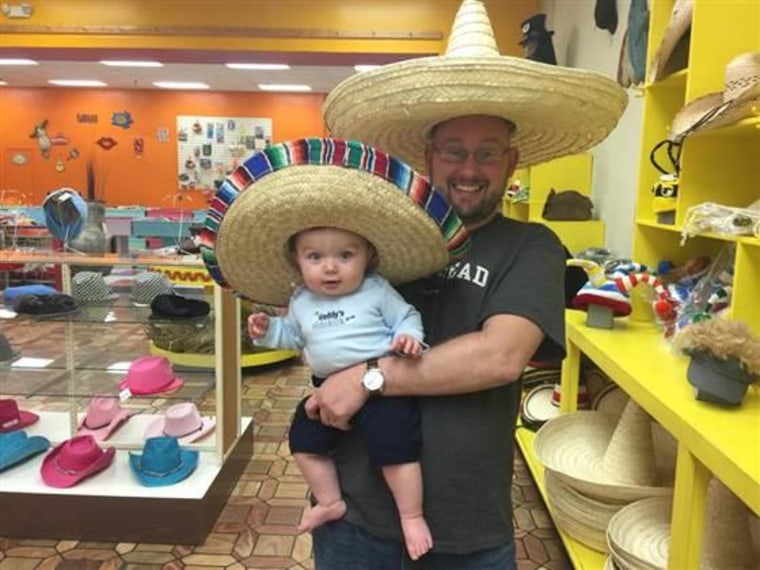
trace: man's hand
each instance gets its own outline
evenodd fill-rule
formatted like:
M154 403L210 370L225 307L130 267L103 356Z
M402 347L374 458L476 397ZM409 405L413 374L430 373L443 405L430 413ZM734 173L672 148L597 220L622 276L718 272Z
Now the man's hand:
M259 339L265 335L269 327L270 318L267 314L259 312L260 313L254 313L249 316L247 323L249 336L254 339Z
M417 358L421 356L423 350L422 343L410 335L402 334L395 337L392 342L390 348L394 352L412 358Z
M344 369L329 376L306 402L305 409L309 418L320 420L323 424L340 429L349 430L349 421L364 404L369 396L360 381L366 371L366 365L362 363L352 367Z

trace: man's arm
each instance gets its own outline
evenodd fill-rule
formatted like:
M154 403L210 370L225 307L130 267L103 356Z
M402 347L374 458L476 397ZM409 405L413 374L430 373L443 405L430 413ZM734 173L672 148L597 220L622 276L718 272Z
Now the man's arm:
M412 395L416 396L457 394L478 391L509 383L518 379L529 359L533 356L544 337L540 328L528 319L516 315L499 314L487 318L481 330L452 339L433 348L418 359L390 357L382 358L379 363L386 377L385 396ZM350 419L366 401L367 396L360 380L366 368L363 363L331 375L314 394L306 406L309 415L335 427L345 427Z

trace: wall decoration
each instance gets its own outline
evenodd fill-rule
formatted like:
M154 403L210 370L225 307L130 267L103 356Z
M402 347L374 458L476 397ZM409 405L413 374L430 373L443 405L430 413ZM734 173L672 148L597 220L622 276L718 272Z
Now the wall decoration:
M57 156L56 163L56 171L60 173L65 171L65 164L61 155L60 154Z
M118 144L116 140L111 137L100 137L95 143L106 151L110 150Z
M37 140L39 150L43 158L48 159L50 155L51 142L46 132L48 121L44 119L35 126L32 132L29 136L29 138L33 138Z
M158 141L164 143L169 141L170 140L170 136L169 129L167 128L158 128L156 132L156 137Z
M98 123L98 114L78 113L77 116L77 123L94 124Z
M76 148L71 148L68 152L67 157L67 161L77 159L80 155L80 151Z
M194 116L177 116L177 178L180 188L212 190L236 167L251 153L269 146L272 134L272 122L270 118Z
M126 129L130 128L130 127L134 121L133 120L130 113L126 111L120 112L113 112L111 121L112 125Z
M52 145L57 146L61 146L69 144L69 139L63 133L59 132L55 135L49 138Z
M17 151L19 152L14 152L11 156L11 161L14 165L21 166L25 165L29 162L30 158L28 153L21 151Z
M141 158L144 153L144 139L141 137L136 137L133 141L133 151L136 157Z

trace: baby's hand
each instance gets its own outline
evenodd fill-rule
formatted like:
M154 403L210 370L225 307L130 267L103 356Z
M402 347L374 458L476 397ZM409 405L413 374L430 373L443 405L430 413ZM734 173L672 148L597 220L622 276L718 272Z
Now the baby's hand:
M256 339L263 337L266 333L268 329L270 320L268 315L264 313L253 313L248 318L247 325L248 323L248 333L251 338Z
M422 353L423 348L421 342L409 335L399 335L392 341L391 348L392 351L413 358L418 358Z

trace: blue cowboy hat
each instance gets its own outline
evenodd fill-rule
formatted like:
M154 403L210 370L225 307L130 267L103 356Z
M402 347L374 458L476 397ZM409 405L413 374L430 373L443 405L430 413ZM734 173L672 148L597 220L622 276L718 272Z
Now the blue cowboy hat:
M131 453L129 455L131 468L142 485L150 487L172 485L185 479L194 471L197 466L200 453L196 450L188 450L180 448L177 438L166 436L159 436L146 439L142 455Z
M20 430L4 433L0 433L0 472L24 461L48 449L50 445L49 440L42 436L33 436L29 437L25 431Z
M47 228L54 237L68 243L77 237L83 231L86 222L88 209L87 204L77 191L70 188L62 188L49 193L42 205Z

